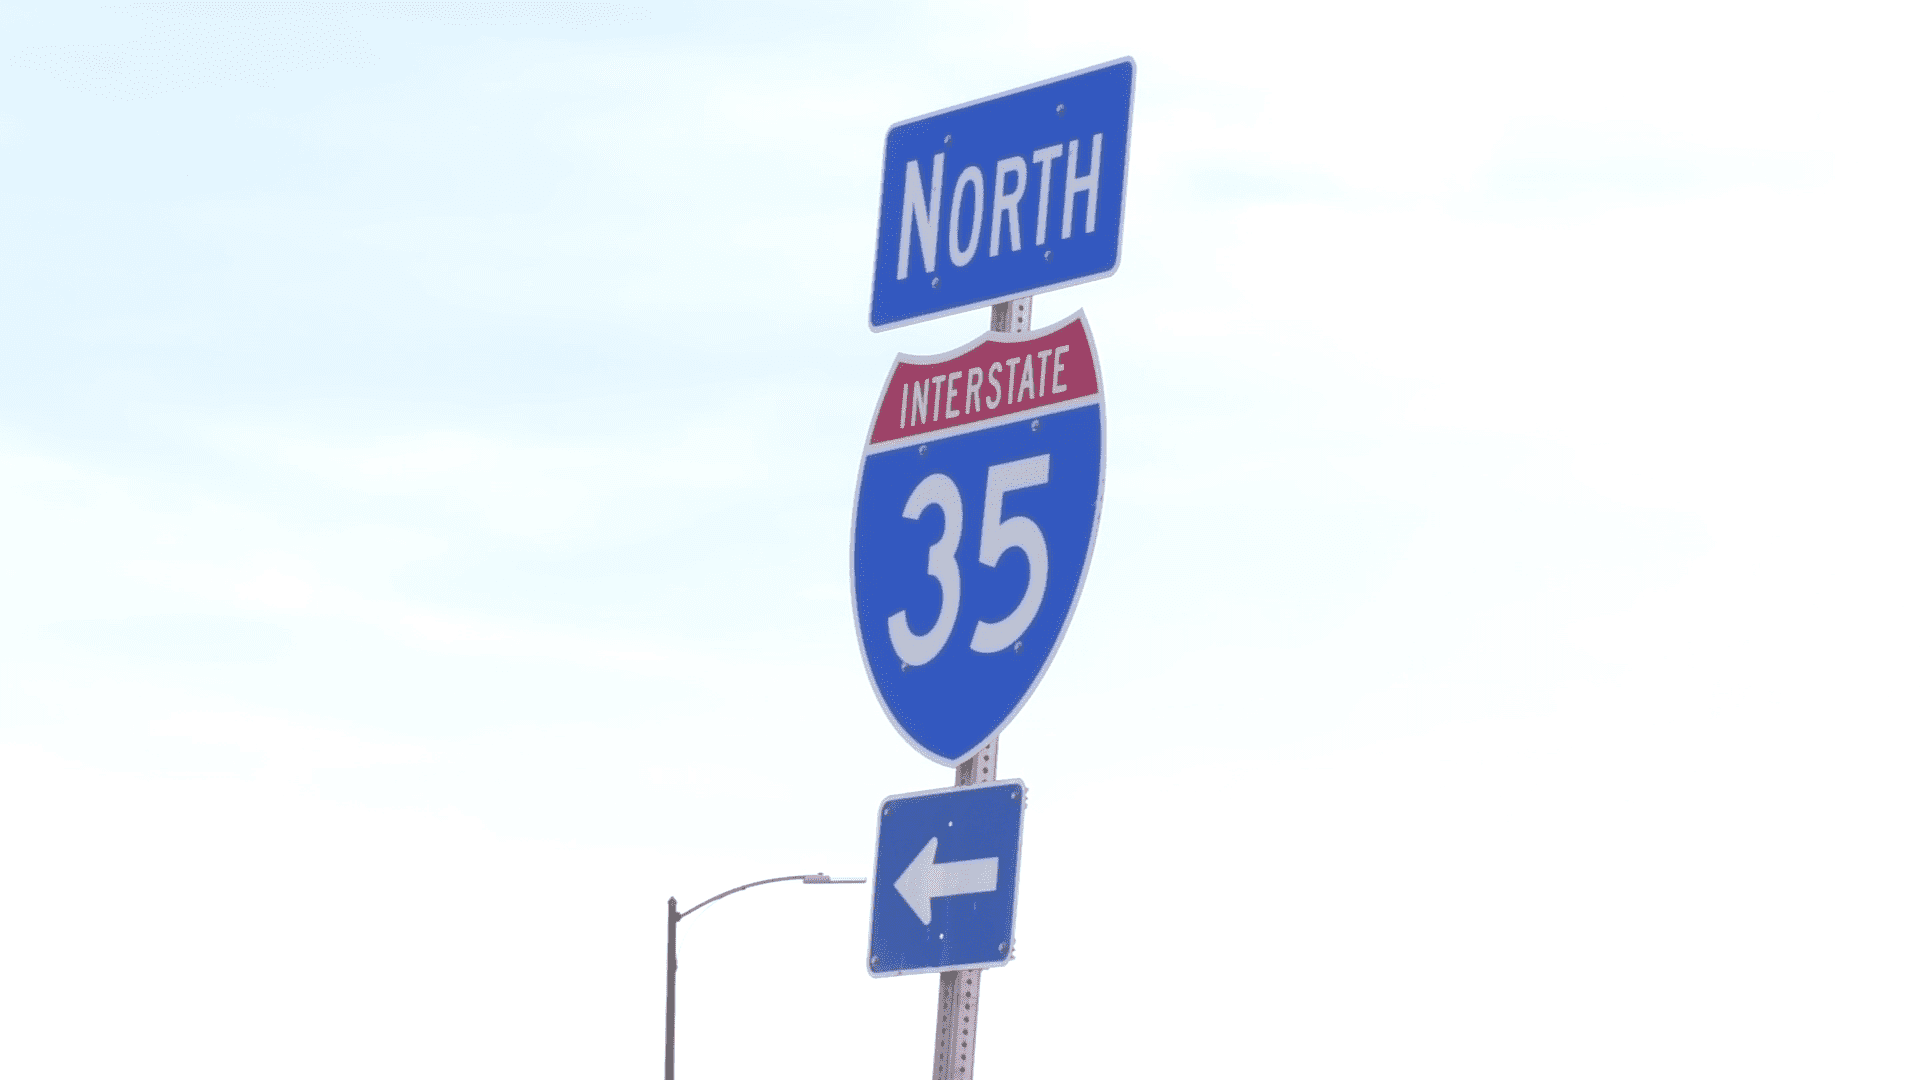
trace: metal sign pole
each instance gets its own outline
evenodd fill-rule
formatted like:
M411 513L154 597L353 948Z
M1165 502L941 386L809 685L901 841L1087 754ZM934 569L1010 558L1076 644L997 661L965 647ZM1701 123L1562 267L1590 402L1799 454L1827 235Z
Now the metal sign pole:
M982 968L941 972L939 978L933 1080L971 1080L975 1060ZM996 779L1000 739L996 737L975 755L956 767L954 786L966 787ZM1028 296L993 305L989 328L996 332L1024 334L1031 330L1032 296Z
M1017 334L1027 334L1031 329L1032 295L993 305L991 310L990 329L996 332L1003 332Z
M972 1080L977 1029L982 968L940 972L939 983L933 1080ZM996 779L999 740L997 736L974 756L955 768L955 787L964 787ZM996 305L996 322L999 308L1006 305Z
M677 966L677 923L680 918L676 898L668 897L667 906L666 991L665 1000L664 1080L674 1080L675 1074L676 980Z

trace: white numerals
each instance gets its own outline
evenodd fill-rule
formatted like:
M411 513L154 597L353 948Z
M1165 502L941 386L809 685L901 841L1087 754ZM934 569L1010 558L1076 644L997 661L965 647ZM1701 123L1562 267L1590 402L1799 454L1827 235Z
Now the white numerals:
M1047 483L1051 456L1045 454L991 466L988 472L979 559L986 566L995 567L1006 550L1017 547L1026 553L1030 573L1024 595L1011 613L996 622L979 621L970 640L972 650L989 654L1010 647L1032 623L1040 605L1048 573L1048 558L1044 537L1036 523L1023 515L1001 520L1004 493Z
M987 476L979 557L981 564L993 569L1008 550L1018 549L1025 554L1029 570L1026 588L1018 604L1003 619L977 622L969 642L973 652L996 653L1015 644L1032 623L1042 602L1048 575L1048 552L1040 527L1028 516L1001 517L1005 493L1048 483L1050 455L1044 454L990 466ZM928 550L927 573L940 585L941 605L933 626L922 635L910 629L905 610L894 612L887 620L889 639L903 664L917 666L930 662L944 648L954 629L960 602L960 572L957 557L963 509L959 488L949 476L937 472L924 478L910 494L901 516L917 521L928 506L938 506L943 516L942 534Z
M943 532L928 552L927 572L941 585L941 606L933 627L926 634L915 634L910 630L904 610L893 613L887 623L890 641L904 664L924 665L941 651L951 634L957 616L960 596L960 575L956 555L961 531L962 501L957 487L948 475L935 473L922 480L911 493L902 512L905 518L917 520L929 505L939 506L943 516Z

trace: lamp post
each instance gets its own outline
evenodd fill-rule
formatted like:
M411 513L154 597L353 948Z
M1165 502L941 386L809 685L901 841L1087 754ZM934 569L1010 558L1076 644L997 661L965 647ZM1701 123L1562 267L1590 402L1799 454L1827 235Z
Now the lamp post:
M866 878L837 878L821 873L803 875L791 875L754 881L719 893L682 912L678 910L676 898L670 897L667 902L667 928L664 1075L666 1080L674 1080L675 1064L676 973L677 969L677 923L699 909L722 898L752 887L778 882L798 880L806 884L851 884L866 883Z

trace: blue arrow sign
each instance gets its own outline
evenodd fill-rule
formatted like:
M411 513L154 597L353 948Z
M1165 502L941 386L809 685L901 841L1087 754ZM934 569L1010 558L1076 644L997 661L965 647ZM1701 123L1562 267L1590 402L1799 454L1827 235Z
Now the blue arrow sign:
M1090 556L1100 508L1103 472L1104 406L1099 366L1083 314L1032 335L989 334L942 356L897 356L869 432L856 498L852 540L852 587L859 640L872 684L897 731L925 756L950 767L972 756L1010 721L1043 675L1070 620Z
M1135 67L1128 58L896 124L886 136L870 325L875 331L1108 276L1119 263Z
M1022 781L1012 780L887 797L880 808L867 971L876 977L956 969L1002 966L1011 958L1026 789Z

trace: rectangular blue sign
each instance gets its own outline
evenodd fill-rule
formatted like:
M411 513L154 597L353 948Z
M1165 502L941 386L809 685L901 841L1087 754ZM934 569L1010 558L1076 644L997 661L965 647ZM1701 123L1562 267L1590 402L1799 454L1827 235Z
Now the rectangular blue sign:
M894 125L886 137L870 324L876 331L1108 276L1117 268L1120 252L1135 67L1130 57Z
M1011 957L1026 787L1022 781L1011 780L887 797L880 809L867 970L875 977L1005 965Z

